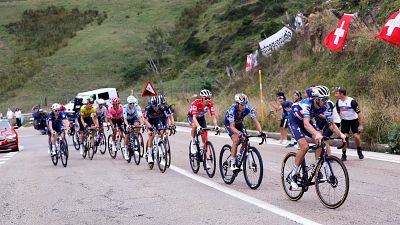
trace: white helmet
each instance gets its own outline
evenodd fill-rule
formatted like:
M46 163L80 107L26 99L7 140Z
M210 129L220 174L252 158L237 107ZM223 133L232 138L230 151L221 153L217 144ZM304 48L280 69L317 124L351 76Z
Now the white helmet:
M329 98L330 94L330 93L329 89L325 86L316 86L312 88L313 92L312 93L313 97L322 98Z
M209 90L205 89L204 89L200 91L200 97L204 98L202 97L208 97L208 98L212 96L212 94Z
M97 100L97 104L100 105L105 104L105 100L100 98Z
M129 104L134 103L132 104L137 104L138 102L138 100L133 96L128 96L127 101Z
M235 102L240 104L243 105L247 105L248 103L248 97L244 94L242 93L238 93L240 94L236 94L234 98Z
M51 108L53 111L56 110L60 109L60 105L58 103L54 103L51 107Z
M156 106L160 104L160 98L158 96L154 96L150 98L152 99L150 101L152 105Z

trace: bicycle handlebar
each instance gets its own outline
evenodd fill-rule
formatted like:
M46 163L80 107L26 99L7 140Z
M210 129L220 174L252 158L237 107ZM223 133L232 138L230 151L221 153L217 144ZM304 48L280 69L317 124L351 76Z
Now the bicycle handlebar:
M220 135L221 131L221 129L216 130L215 128L202 128L199 130L204 131L209 131L213 130L216 131L215 135Z
M340 140L342 141L342 145L338 147L340 149L344 147L349 140L349 138L350 137L346 136L345 140L344 140L340 138L335 138L323 136L322 140L324 141L333 140ZM312 148L316 149L322 146L320 145L312 145Z
M243 136L248 139L254 137L261 137L262 141L261 139L261 142L258 144L261 145L265 142L266 142L266 135L245 135L247 136Z

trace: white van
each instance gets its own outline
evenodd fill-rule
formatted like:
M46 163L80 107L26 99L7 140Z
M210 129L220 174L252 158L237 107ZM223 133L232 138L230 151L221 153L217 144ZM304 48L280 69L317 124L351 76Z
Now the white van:
M98 89L90 91L79 93L77 94L76 98L82 98L83 100L87 99L92 96L95 100L95 104L93 105L97 105L96 100L100 98L105 100L106 104L109 106L113 105L112 104L112 100L114 97L118 97L118 93L116 89L117 88L100 88L102 89ZM72 99L72 101L65 105L66 111L69 114L74 112L73 108L74 106L74 101Z

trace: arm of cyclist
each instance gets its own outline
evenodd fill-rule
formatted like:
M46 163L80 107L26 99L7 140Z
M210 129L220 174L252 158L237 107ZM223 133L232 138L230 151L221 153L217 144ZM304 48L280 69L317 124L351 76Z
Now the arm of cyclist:
M95 113L94 113L91 115L96 128L100 127L99 126L98 118L97 117Z
M304 124L304 128L311 134L313 138L317 143L319 145L321 143L322 135L314 128L315 127L311 125L310 118L306 117L303 120Z
M196 115L198 114L193 114L193 121L197 128L199 130L201 127L197 120L197 119Z
M333 121L329 120L328 119L329 128L337 135L345 142L346 137L347 136L343 134Z
M48 126L50 130L50 134L52 134L52 136L55 132L53 129L53 123L50 119L49 122Z

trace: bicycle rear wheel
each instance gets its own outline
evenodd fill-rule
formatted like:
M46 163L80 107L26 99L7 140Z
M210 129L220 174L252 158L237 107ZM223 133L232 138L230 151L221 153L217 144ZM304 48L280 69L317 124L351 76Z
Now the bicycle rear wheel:
M133 139L133 143L130 143L131 147L134 160L136 165L139 165L140 163L140 151L141 151L139 138L136 135Z
M261 185L263 177L263 163L262 158L258 150L254 147L249 147L247 156L243 159L243 169L244 175L246 182L251 189L256 189Z
M95 151L94 138L91 134L88 138L88 146L87 151L89 159L92 160L94 156Z
M169 140L168 138L165 138L165 142L164 143L166 151L167 157L167 167L168 169L171 163L171 152Z
M108 146L108 150L110 155L112 159L115 159L117 154L117 151L114 151L112 147L113 139L112 141L112 137L111 133L108 137L108 141L107 142Z
M141 133L138 133L138 136L141 148L139 149L141 150L140 153L140 157L143 157L144 155L144 149L145 151L144 145L144 141L143 137Z
M156 155L157 163L160 171L163 173L166 171L167 165L167 156L165 147L163 143L160 143L157 148Z
M221 150L219 160L219 164L221 176L223 180L226 184L232 184L234 181L236 177L236 175L230 169L230 164L231 146L229 145L224 145Z
M63 139L60 144L60 156L62 164L65 167L67 167L68 158L69 154L67 145L65 141Z
M74 135L72 135L72 139L74 147L78 152L80 149L80 140L78 132L74 132Z
M146 158L147 160L147 155L150 154L152 154L153 163L152 161L152 163L148 163L149 169L152 170L154 166L154 154L153 149L151 149L149 150L148 147L148 141L146 144ZM147 151L152 151L150 153Z
M189 147L189 160L191 168L193 172L193 173L197 174L199 170L200 166L200 163L197 156L198 152L198 148L196 154L192 154L191 151L192 140L191 142L190 140Z
M324 206L328 208L333 209L340 207L345 201L347 197L349 190L349 177L348 172L344 164L340 159L335 156L327 156L326 158L325 167L321 162L317 168L317 175L315 179L316 189L317 194L321 202Z
M104 133L101 133L100 136L99 146L98 146L100 150L100 152L103 156L104 155L107 149L107 142L106 137Z
M54 166L56 166L58 162L58 151L56 148L56 154L54 155L51 154L51 158Z
M215 175L216 163L215 151L213 146L211 142L207 141L205 145L204 153L203 166L208 176L211 178Z
M295 164L295 161L296 153L292 152L289 152L285 157L282 163L281 172L281 180L283 188L286 194L289 198L289 199L293 201L297 201L303 196L304 192L304 188L300 188L299 190L293 190L290 184L289 180L289 176L293 169ZM303 174L302 168L299 174Z

